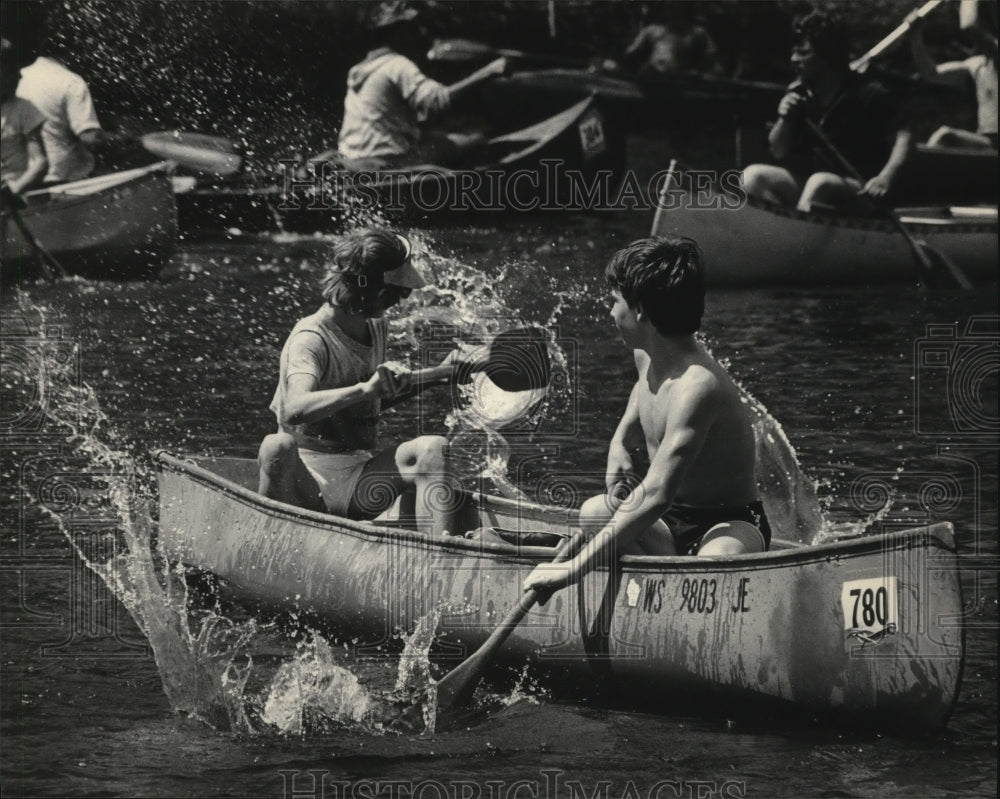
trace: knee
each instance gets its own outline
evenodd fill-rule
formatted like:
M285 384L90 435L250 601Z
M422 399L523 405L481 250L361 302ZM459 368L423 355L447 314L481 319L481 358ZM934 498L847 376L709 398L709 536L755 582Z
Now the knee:
M429 435L420 437L408 442L397 450L397 467L402 475L411 475L440 474L446 470L448 443L446 437Z
M581 526L598 524L603 525L610 519L619 503L607 494L601 494L587 499L581 506L579 514Z
M744 190L749 194L758 197L762 195L768 182L766 176L768 171L767 165L759 164L750 164L742 171L742 181Z
M803 196L812 195L819 193L827 192L834 186L840 186L843 182L839 175L828 172L819 172L811 175L807 180L803 190Z
M282 467L297 455L297 445L293 436L287 433L281 432L265 436L258 451L258 464L261 470L268 471Z
M946 126L939 127L928 139L926 143L930 146L948 146L952 144L954 139L953 128Z

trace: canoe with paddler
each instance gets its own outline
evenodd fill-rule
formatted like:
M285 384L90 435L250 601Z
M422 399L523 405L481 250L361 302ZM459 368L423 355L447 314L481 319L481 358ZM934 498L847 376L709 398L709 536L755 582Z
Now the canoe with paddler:
M655 710L675 698L697 696L719 703L752 702L826 716L870 728L896 728L916 735L943 727L957 699L964 657L962 596L952 526L941 524L817 544L795 543L779 528L770 551L725 558L624 556L591 572L578 584L558 592L542 607L532 606L477 677L504 665L518 669L528 662L546 682L598 685L639 699ZM264 498L256 492L257 463L250 459L179 456L157 453L160 541L169 560L213 577L218 593L254 609L288 611L321 624L358 653L383 652L430 614L440 614L437 665L441 674L454 669L486 641L523 599L522 581L536 566L555 557L556 548L577 529L577 510L472 493L463 497L461 526L470 536L427 537L393 512L374 522L361 522L305 510Z

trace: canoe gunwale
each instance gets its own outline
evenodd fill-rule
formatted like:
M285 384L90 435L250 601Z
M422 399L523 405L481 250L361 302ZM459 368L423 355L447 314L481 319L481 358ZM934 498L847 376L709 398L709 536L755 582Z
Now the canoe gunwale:
M827 228L846 228L893 233L897 228L884 216L856 216L819 212L805 212L795 208L774 203L747 195L746 205L775 216L810 223ZM899 214L913 233L936 233L940 232L959 233L973 233L995 231L998 226L997 217L978 219L969 217L963 218L928 218L917 215L921 210L925 211L933 207L925 206L917 207L900 207L893 210Z
M422 533L407 528L353 520L297 507L267 498L196 463L158 449L152 455L158 469L184 475L195 482L236 499L250 508L274 517L376 542L404 542L434 549L455 556L477 556L488 559L529 563L551 560L553 548L465 539L461 537L442 537L434 540ZM648 556L622 555L616 567L631 572L714 572L782 569L792 566L823 561L834 561L873 552L888 552L926 546L942 549L953 554L957 553L953 525L949 522L936 523L883 534L827 542L813 545L777 540L784 548L730 557ZM567 525L573 524L575 511L478 494L473 496L500 510L507 509L523 520L533 512L552 518L564 514Z
M27 192L25 197L29 204L22 212L22 216L28 219L37 214L42 214L59 209L67 209L80 204L88 204L99 198L124 189L131 189L146 181L162 179L168 180L175 166L171 162L163 161L149 166L63 184ZM65 189L86 188L86 184L91 184L95 187L89 192L67 191ZM32 204L31 200L45 197L45 201ZM111 174L118 178L113 182L109 180Z

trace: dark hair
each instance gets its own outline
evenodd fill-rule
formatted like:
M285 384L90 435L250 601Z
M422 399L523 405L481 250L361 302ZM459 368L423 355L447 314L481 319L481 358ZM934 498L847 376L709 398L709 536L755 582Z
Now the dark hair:
M695 241L686 237L650 237L635 241L615 254L605 268L605 280L611 288L619 292L631 308L641 307L659 333L665 335L691 335L699 329L704 309L704 271L702 251Z
M849 61L849 43L843 23L835 14L816 9L793 20L793 32L796 43L809 41L818 56L836 69L847 69Z
M400 267L407 253L405 244L392 232L381 228L367 228L353 231L339 238L333 245L329 267L321 282L321 292L324 299L331 304L368 316L372 314L380 292L397 288L384 284L383 273Z

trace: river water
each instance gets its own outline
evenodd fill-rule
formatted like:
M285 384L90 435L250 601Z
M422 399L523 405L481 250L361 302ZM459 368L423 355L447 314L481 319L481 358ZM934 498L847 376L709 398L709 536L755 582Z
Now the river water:
M921 292L907 285L867 289L710 291L703 338L745 387L781 424L831 524L954 522L967 604L967 660L959 703L946 729L928 738L837 728L820 719L790 719L737 706L670 713L563 694L529 676L496 688L461 725L436 732L388 732L359 720L366 688L393 685L400 661L355 662L343 644L236 610L185 609L181 579L144 560L143 546L155 530L149 451L250 456L273 424L268 409L280 346L293 321L316 307L315 285L327 240L282 235L184 242L158 282L115 283L78 280L25 287L3 297L3 796L457 796L460 799L527 797L971 797L997 795L997 288ZM473 225L407 231L418 245L418 264L438 287L396 314L405 334L394 341L394 355L412 362L417 326L402 322L403 310L424 319L479 320L499 315L547 326L565 356L567 382L551 400L537 429L510 435L509 480L532 497L542 485L583 498L602 485L605 445L623 408L634 371L609 318L600 274L610 252L650 230L646 212L500 218L483 214ZM428 394L387 414L382 440L390 442L419 430L444 432L451 398ZM83 562L118 564L106 574L115 592Z

